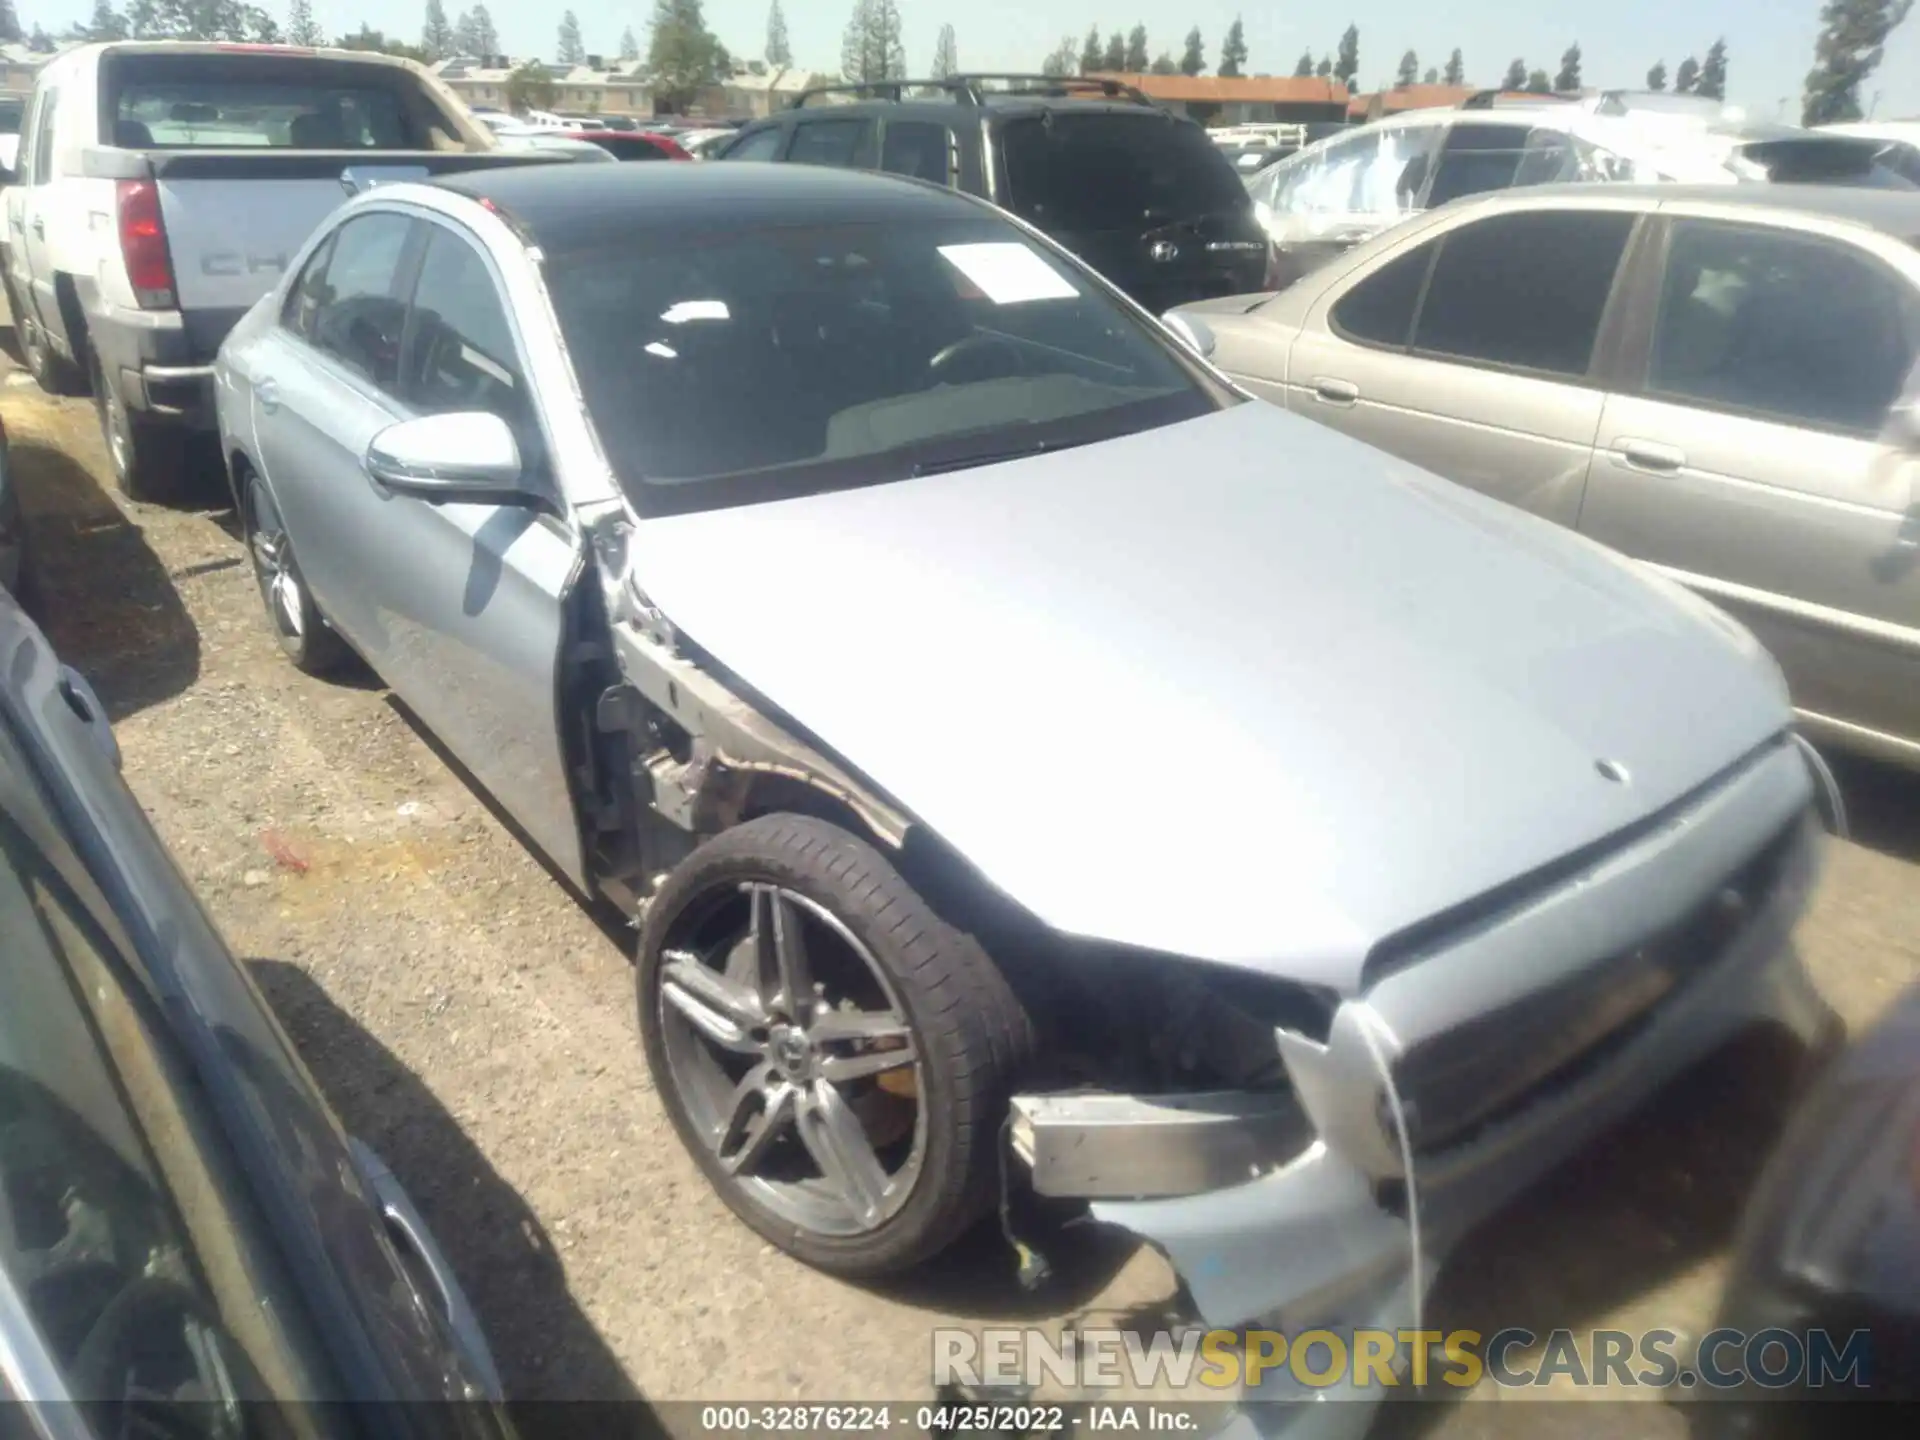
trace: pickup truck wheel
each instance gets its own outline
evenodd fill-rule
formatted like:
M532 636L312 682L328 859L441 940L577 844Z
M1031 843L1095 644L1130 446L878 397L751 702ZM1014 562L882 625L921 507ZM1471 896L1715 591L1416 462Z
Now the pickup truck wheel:
M128 499L146 503L163 503L179 497L187 471L186 436L178 428L142 419L127 406L117 386L109 380L96 358L92 367L92 389L96 411L118 488Z
M319 676L335 669L346 659L347 646L326 622L303 579L284 528L271 497L257 477L247 474L243 479L243 519L246 542L268 621L282 650L299 670Z
M943 1249L985 1211L1001 1179L1001 1136L1009 1095L1033 1048L1030 1022L1000 973L972 937L943 922L874 847L844 829L804 815L778 814L751 820L704 843L672 873L648 905L637 974L640 1024L650 1070L679 1136L727 1204L765 1239L818 1268L844 1276L871 1277L905 1270Z

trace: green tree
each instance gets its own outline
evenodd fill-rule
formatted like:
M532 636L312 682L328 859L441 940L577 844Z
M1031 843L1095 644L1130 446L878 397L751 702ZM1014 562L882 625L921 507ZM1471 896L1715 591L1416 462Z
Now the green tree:
M1450 86L1462 86L1465 82L1464 62L1462 52L1459 48L1454 48L1449 58L1443 76L1444 83Z
M705 23L702 0L655 0L647 61L657 104L670 113L683 113L704 89L723 80L731 71L731 57Z
M1103 64L1104 54L1097 26L1090 28L1080 50L1078 60L1078 73L1089 74L1098 71Z
M469 14L469 46L466 53L478 56L494 56L503 52L498 32L485 3L476 3Z
M1396 77L1395 88L1406 89L1416 83L1419 71L1418 55L1414 49L1408 49L1401 58Z
M423 49L395 38L389 38L383 32L375 30L363 22L358 32L340 35L334 42L336 48L394 55L424 63L428 59Z
M1528 76L1527 67L1522 59L1516 58L1510 64L1501 83L1501 90L1509 92L1519 91L1525 88Z
M1534 69L1528 76L1525 88L1528 93L1543 95L1553 94L1552 79L1544 69Z
M1136 24L1128 34L1124 65L1126 73L1146 73L1150 64L1147 33L1144 24Z
M764 57L769 65L779 69L792 67L793 60L787 23L780 0L772 0L768 16Z
M1216 68L1216 74L1222 77L1231 78L1243 76L1248 59L1248 52L1242 19L1237 15L1221 43L1219 63Z
M1698 61L1693 56L1689 56L1680 63L1675 72L1674 81L1675 92L1681 94L1690 94L1696 91L1700 69Z
M1360 67L1359 56L1359 32L1357 26L1350 24L1340 39L1336 63L1333 68L1333 75L1352 88Z
M1168 52L1163 52L1155 58L1149 67L1149 73L1156 75L1168 76L1180 73L1179 67Z
M1101 68L1104 72L1115 73L1123 71L1125 66L1126 46L1125 35L1117 28L1109 36L1103 49Z
M957 53L957 40L954 25L944 23L938 33L931 74L936 78L945 78L959 73Z
M433 61L447 58L454 53L454 33L445 11L443 0L427 0L421 43L421 47Z
M1703 62L1696 87L1696 93L1718 100L1725 100L1727 73L1727 57L1725 40L1721 37L1709 49Z
M126 17L114 9L109 0L96 0L88 25L81 27L83 37L90 41L113 41L127 38L131 31Z
M1439 83L1440 75L1438 67L1428 66L1422 78L1422 83L1431 86Z
M1577 41L1569 47L1563 54L1559 71L1553 82L1554 89L1560 91L1579 91L1582 87L1582 53Z
M1183 54L1179 63L1179 69L1181 73L1190 77L1199 75L1205 70L1204 43L1199 26L1194 26L1186 37Z
M1646 76L1646 85L1649 90L1657 92L1665 91L1668 83L1668 71L1663 59L1659 60L1651 67Z
M572 66L584 63L586 50L582 37L580 24L575 12L570 9L564 12L558 28L556 57L562 65Z
M843 35L841 75L848 81L868 82L905 78L906 66L900 14L896 0L857 0Z
M1310 49L1304 50L1295 67L1293 72L1294 78L1308 78L1313 75L1315 62Z
M620 40L618 59L623 62L632 62L639 58L637 39L630 25L623 30Z
M310 0L291 0L287 31L289 42L295 45L316 47L324 44L324 33L314 17Z
M1908 15L1914 0L1827 0L1820 12L1822 30L1817 42L1815 66L1806 78L1803 102L1803 123L1811 125L1861 119L1860 88L1881 62L1887 37Z
M13 0L0 0L0 42L17 43L25 39Z
M508 108L515 113L524 113L530 110L550 110L556 99L556 89L551 74L545 65L537 60L527 60L511 73L505 85Z
M52 38L39 23L35 23L27 39L28 49L37 54L51 54L56 46Z
M1043 60L1041 69L1044 76L1063 77L1074 73L1080 53L1078 43L1070 36L1066 36Z
M1331 78L1334 70L1334 62L1331 56L1323 56L1316 68L1315 73L1318 78Z

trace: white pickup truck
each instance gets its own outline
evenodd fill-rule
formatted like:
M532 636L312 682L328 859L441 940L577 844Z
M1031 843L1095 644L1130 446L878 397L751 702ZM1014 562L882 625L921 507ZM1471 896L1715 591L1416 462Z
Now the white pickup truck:
M36 380L50 392L93 393L118 481L129 497L163 499L178 486L188 436L215 428L211 362L231 326L271 286L312 229L359 184L495 164L538 163L544 156L503 152L452 93L417 64L382 54L276 46L119 42L70 49L43 67L30 97L13 174L6 174L0 272L24 356Z

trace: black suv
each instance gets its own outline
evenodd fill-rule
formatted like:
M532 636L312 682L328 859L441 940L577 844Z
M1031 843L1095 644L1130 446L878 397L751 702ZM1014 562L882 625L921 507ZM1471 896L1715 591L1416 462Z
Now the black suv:
M974 75L827 86L804 90L786 110L745 127L718 159L780 161L875 169L943 184L989 199L1051 236L1155 314L1184 302L1269 288L1270 247L1245 188L1226 159L1197 124L1164 111L1135 88L1110 79Z

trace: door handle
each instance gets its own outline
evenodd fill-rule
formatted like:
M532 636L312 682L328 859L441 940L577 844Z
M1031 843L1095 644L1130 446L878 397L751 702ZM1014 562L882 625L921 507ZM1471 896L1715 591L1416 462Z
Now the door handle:
M1676 447L1637 439L1623 438L1616 442L1615 451L1623 462L1631 467L1659 473L1675 473L1686 465L1686 454Z
M1345 406L1353 405L1360 397L1359 387L1352 382L1333 377L1320 376L1313 379L1311 385L1316 398L1326 403Z
M36 214L32 222L32 227L37 237L44 238L45 230L45 223L44 216Z
M268 414L276 413L280 406L280 395L277 383L269 379L261 379L254 384L254 396L262 411Z

